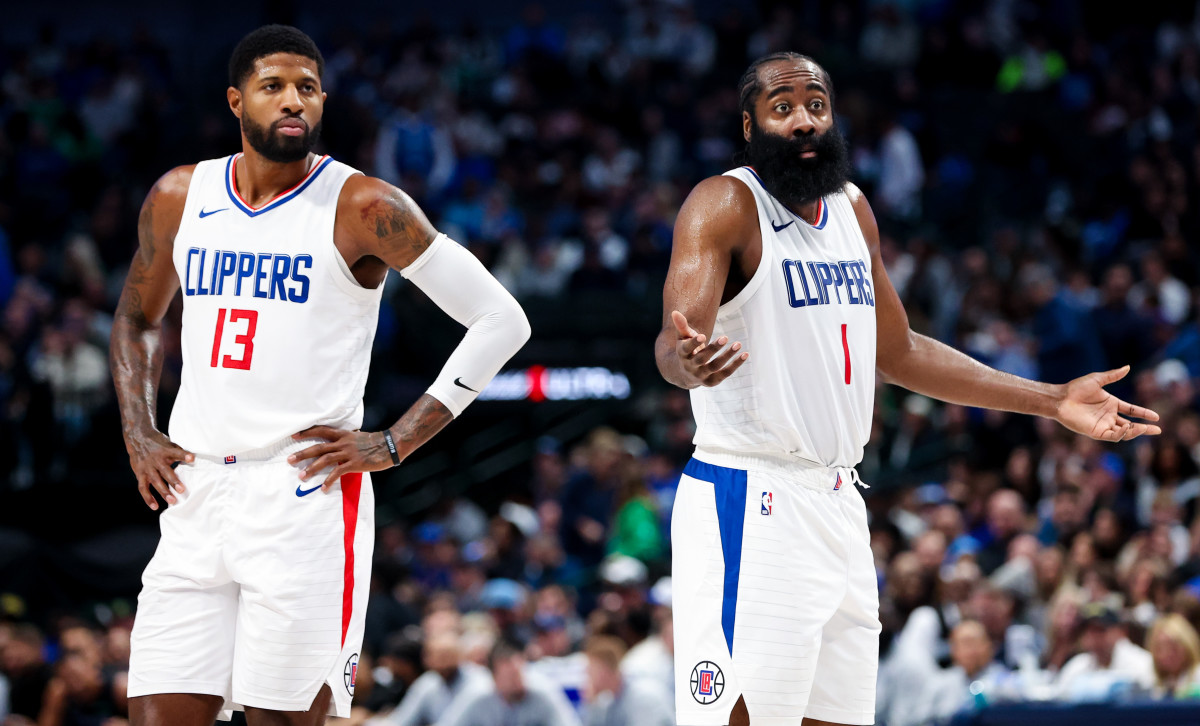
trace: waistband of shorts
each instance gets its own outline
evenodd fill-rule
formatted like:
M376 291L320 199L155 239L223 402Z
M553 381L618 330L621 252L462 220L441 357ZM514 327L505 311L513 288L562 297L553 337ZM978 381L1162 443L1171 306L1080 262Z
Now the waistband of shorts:
M224 465L233 465L247 463L261 463L285 459L291 454L318 443L324 443L324 440L313 438L298 440L289 436L262 447L253 449L240 451L235 454L218 455L196 454L197 459Z
M716 466L775 474L788 478L808 488L823 491L837 491L852 483L865 488L870 488L860 478L856 469L852 467L828 467L809 460L783 454L777 455L759 453L751 454L738 454L698 446L692 455L695 459Z

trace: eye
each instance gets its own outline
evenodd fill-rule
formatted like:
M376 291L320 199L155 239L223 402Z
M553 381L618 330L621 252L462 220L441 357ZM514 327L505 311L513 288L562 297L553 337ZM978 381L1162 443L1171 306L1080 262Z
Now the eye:
M824 107L824 102L820 99L815 99L810 103L810 108L814 111L821 111Z
M278 84L273 82L265 85L264 88L266 90L274 90L278 88Z
M787 113L790 109L790 104L785 102L781 102L774 107L774 110L780 113Z

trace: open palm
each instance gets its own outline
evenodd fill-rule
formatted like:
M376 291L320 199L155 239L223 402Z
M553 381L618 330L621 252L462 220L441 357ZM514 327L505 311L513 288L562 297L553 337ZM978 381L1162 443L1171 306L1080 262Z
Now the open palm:
M1159 415L1152 410L1125 402L1105 391L1103 387L1121 379L1129 372L1129 365L1119 369L1088 374L1067 383L1065 395L1058 407L1056 419L1070 430L1102 441L1117 441L1134 439L1144 434L1156 435L1161 433L1161 427L1152 424L1132 421L1125 417L1137 418L1152 422L1159 420Z

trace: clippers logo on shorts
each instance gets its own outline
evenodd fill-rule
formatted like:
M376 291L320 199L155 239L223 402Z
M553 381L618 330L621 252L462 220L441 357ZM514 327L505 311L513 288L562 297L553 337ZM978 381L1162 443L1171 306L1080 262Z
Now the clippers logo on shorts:
M764 491L761 496L761 514L765 516L771 515L773 510L773 493L769 491Z
M714 663L710 661L702 661L693 668L690 681L690 688L693 698L702 705L706 705L716 702L722 694L725 686L723 671Z
M359 654L355 653L347 661L344 671L344 680L346 689L349 694L353 696L356 680Z
M833 490L835 491L839 490L842 485L842 479L839 471Z
M232 455L228 455L224 457L224 463L228 465L229 464L233 464L237 462L236 456Z

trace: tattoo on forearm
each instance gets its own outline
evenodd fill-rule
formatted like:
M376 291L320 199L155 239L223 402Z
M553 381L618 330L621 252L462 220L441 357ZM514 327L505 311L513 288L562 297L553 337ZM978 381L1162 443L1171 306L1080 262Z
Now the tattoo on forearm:
M392 428L394 438L405 451L410 453L428 440L453 420L453 414L439 400L425 393Z

